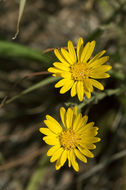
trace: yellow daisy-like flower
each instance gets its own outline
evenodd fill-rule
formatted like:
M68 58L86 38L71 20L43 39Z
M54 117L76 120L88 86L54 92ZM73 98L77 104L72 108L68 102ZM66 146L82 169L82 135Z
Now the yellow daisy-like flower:
M87 163L87 159L86 156L92 158L94 157L93 153L89 150L95 149L97 147L93 144L100 141L100 138L94 136L96 136L98 132L98 127L94 126L94 122L91 122L87 124L88 116L83 116L83 118L81 113L77 114L77 108L76 106L72 109L70 108L66 111L64 107L60 107L60 114L63 125L63 129L61 126L54 118L48 115L46 115L46 120L44 120L44 122L48 128L40 128L40 132L47 136L42 139L48 144L53 146L48 150L47 155L47 156L51 156L50 162L55 162L56 160L56 170L60 169L63 166L67 159L68 159L68 165L69 167L73 166L73 168L77 171L79 171L79 166L76 160L76 157L85 163Z
M60 89L60 93L63 94L69 90L71 89L71 97L75 96L77 94L80 101L83 101L84 93L88 99L91 97L91 94L94 90L93 86L103 91L104 87L101 83L94 79L98 79L107 78L111 76L106 72L113 68L109 65L102 65L109 60L109 56L106 56L102 57L102 56L106 51L104 50L95 55L92 59L91 56L94 50L95 46L95 41L88 42L84 47L84 45L83 38L79 38L77 46L77 50L76 52L72 42L68 40L68 51L63 48L62 47L60 52L58 49L53 50L56 56L59 60L61 62L55 62L53 63L54 67L51 67L47 70L50 72L56 77L59 76L63 78L55 85L56 88L63 87Z

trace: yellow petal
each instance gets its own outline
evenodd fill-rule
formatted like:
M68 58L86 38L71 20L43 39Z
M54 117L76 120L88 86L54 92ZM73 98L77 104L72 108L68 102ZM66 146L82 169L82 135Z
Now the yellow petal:
M44 137L43 138L43 139L46 143L50 145L54 145L59 144L59 139L57 138L55 138L51 136L51 137L46 136Z
M80 62L80 58L82 53L83 47L84 41L83 43L83 38L79 38L77 46L77 52L78 62Z
M70 54L66 51L68 50L66 50L62 48L61 47L61 52L65 58L69 63L69 64L73 64L74 63L70 56Z
M91 56L94 50L96 42L95 41L91 41L93 42L90 42L90 45L85 56L84 60L82 61L87 62L88 60Z
M54 62L53 65L57 68L64 71L69 71L70 70L69 65L68 63L66 66L66 64L58 62Z
M76 117L77 115L77 106L74 106L73 109L73 117Z
M89 123L84 126L84 130L88 130L86 129L90 128L94 126L94 122L91 122Z
M49 121L54 125L55 125L56 130L55 128L55 130L57 133L61 133L62 132L62 128L60 124L52 117L50 115L46 115L46 119Z
M93 68L91 71L91 72L102 73L109 71L112 67L113 66L107 65L101 65L101 66Z
M91 144L96 143L101 141L102 140L98 137L90 137L85 134L85 135L84 137L84 133L82 138L84 138L80 140L82 141L79 142L81 146L81 147L86 148L87 143L88 144Z
M93 92L93 87L90 79L85 79L83 82L84 90L88 92Z
M63 152L64 151L62 147L58 149L52 156L50 160L50 162L54 162L58 159L59 159Z
M71 73L66 71L62 71L61 75L63 78L71 80L72 78L72 74Z
M92 149L90 150L96 149L96 145L92 144L88 144L86 145L87 149Z
M101 65L102 65L106 62L108 61L109 57L110 56L105 56L99 59L97 59L89 64L89 68L93 68L98 67Z
M47 135L51 135L52 136L56 134L54 133L50 130L47 128L40 128L39 131L44 134Z
M81 56L81 60L80 58L81 63L83 63L85 59L87 53L90 46L90 42L88 42L83 49Z
M60 89L60 93L63 94L69 90L70 90L70 89L72 86L74 82L73 80L68 80L66 84Z
M71 167L71 162L70 155L70 151L68 151L68 166Z
M91 137L92 135L93 137L96 136L98 134L98 130L97 132L98 128L96 127L89 127L85 130L84 131L84 135ZM85 129L85 128L84 127L84 129Z
M106 53L106 50L104 50L100 52L93 57L88 63L92 63L93 62L97 59L101 57L102 55Z
M78 156L76 157L85 163L87 163L87 158L77 149L74 150L76 156Z
M68 41L68 49L71 56L72 62L75 63L76 63L76 53L72 42L70 41Z
M81 101L83 101L84 92L83 81L78 81L77 86L77 91L78 99Z
M56 134L63 132L62 131L62 127L60 125L55 119L48 115L46 115L47 120L44 120L44 122L48 127L50 130Z
M64 150L61 156L60 160L61 166L63 166L67 159L68 152L66 151L68 150Z
M104 90L104 86L99 82L97 80L91 79L90 80L92 84L92 85L101 90Z
M76 160L75 155L73 150L71 150L70 153L70 157L71 163L74 169L74 170L78 172L79 170L79 166Z
M71 128L73 119L73 110L70 108L69 107L66 113L66 126L68 129Z
M55 48L54 52L56 56L62 63L69 64L67 61L62 55L57 48L56 50Z
M91 72L90 77L97 79L109 78L111 76L107 73L92 73Z
M60 114L61 120L64 126L66 126L66 111L64 107L61 107L60 110Z
M82 117L82 114L80 112L76 117L73 123L73 131L76 130L76 129L78 126Z
M55 84L55 88L58 88L65 85L67 81L67 79L62 79Z
M85 91L85 94L88 99L92 98L91 97L91 93L87 91Z
M102 140L98 137L93 137L89 139L91 143L96 143L101 141Z
M94 154L90 151L88 149L84 149L83 152L83 154L87 156L88 157L93 158L94 156Z
M81 118L80 121L79 125L76 127L76 133L78 130L78 133L81 133L82 130L84 130L84 126L86 125L88 118L88 116L85 116Z
M49 72L54 73L62 73L63 71L54 67L50 67L48 70Z
M77 92L77 81L75 82L74 83L71 89L71 97L75 96Z
M84 149L78 146L79 149L81 153L90 158L93 158L94 156L94 154L90 151L89 150L84 148Z
M86 115L82 117L83 122L83 126L86 125L86 124L88 120L88 116Z
M60 157L56 162L56 170L59 170L61 167L62 166L60 162Z
M52 156L54 153L55 152L60 148L60 144L56 144L56 145L50 148L47 153L47 156Z

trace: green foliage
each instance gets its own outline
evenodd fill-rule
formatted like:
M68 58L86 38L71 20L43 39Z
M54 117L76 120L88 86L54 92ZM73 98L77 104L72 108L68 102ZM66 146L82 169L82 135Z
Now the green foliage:
M24 95L33 91L37 89L45 86L46 85L58 80L60 78L56 77L49 77L39 82L34 85L33 85L25 90L23 91L19 94L6 101L5 103L8 103L6 104L10 103Z
M89 173L95 166L98 168L97 164L105 161L113 158L112 155L113 151L118 151L125 148L126 132L125 128L126 108L126 85L125 62L126 58L125 51L125 25L124 27L125 9L126 1L116 1L115 8L110 1L100 0L95 2L97 6L95 6L94 12L98 5L102 8L103 12L106 11L107 16L91 34L86 36L86 40L97 40L99 44L97 47L103 46L107 51L110 57L110 64L112 64L113 68L110 72L111 78L101 82L103 82L105 87L105 91L98 91L94 93L90 100L86 99L83 103L78 103L76 98L69 98L68 94L64 95L60 95L56 89L50 88L50 84L55 83L59 78L54 77L40 78L44 76L34 77L31 79L24 79L23 82L17 84L15 88L11 88L16 82L18 78L16 75L17 69L13 70L11 67L17 67L19 60L25 61L30 65L38 63L36 67L29 68L30 73L38 71L39 73L41 68L45 70L52 65L56 58L52 50L46 53L44 53L40 50L33 49L27 46L22 45L18 43L14 43L5 41L0 41L0 58L2 58L0 66L0 84L1 88L0 93L1 102L6 95L8 96L4 103L0 113L1 125L1 132L3 130L7 136L5 143L5 158L4 153L0 152L0 165L6 164L9 159L13 160L16 151L18 152L16 156L18 156L31 148L34 143L33 149L40 145L41 137L38 138L39 134L37 126L40 127L41 116L43 118L47 112L58 117L58 108L64 104L67 107L77 104L79 112L89 113L91 117L96 116L96 125L98 125L102 140L97 147L95 154L96 158L88 163ZM27 183L26 190L38 190L40 183L43 184L43 180L48 171L51 171L48 164L48 158L45 154L41 157L36 159L35 162L31 162L32 167L33 165L32 173ZM109 181L111 177L120 172L117 162L111 166L114 172L114 174L109 170L104 171L103 167L99 167L98 172L95 178L91 178L93 171L89 176L90 184L96 185L101 181ZM17 28L16 37L19 31L19 27L25 6L26 0L20 0L20 7ZM22 133L29 127L30 128L33 124L34 129L29 135L25 134L26 140L22 137ZM16 135L12 134L17 132L20 125L21 134L19 140ZM81 174L76 175L73 177L79 178L77 177L85 174L85 169L82 168ZM25 72L25 64L24 64L19 72ZM89 185L87 188L87 181L84 181L85 187L83 188L91 189ZM12 150L13 155L9 158L9 155ZM115 30L111 31L111 27L115 27ZM17 151L19 145L22 150ZM121 125L121 131L117 130ZM121 183L124 180L121 175ZM108 156L108 149L111 154ZM16 169L11 171L16 173ZM27 167L24 164L24 166L27 171ZM64 167L61 172L64 173ZM33 93L36 89L37 93ZM71 185L68 189L72 189ZM87 178L86 177L81 179L83 180ZM8 68L6 71L6 64ZM102 176L101 174L100 170L102 170ZM8 159L6 161L6 155ZM98 188L100 188L101 183Z
M10 42L2 41L0 41L0 57L7 57L12 59L19 58L17 59L23 58L21 59L35 60L35 61L43 63L45 67L49 66L50 59L43 55L41 51L35 50L30 48L23 45L18 44Z

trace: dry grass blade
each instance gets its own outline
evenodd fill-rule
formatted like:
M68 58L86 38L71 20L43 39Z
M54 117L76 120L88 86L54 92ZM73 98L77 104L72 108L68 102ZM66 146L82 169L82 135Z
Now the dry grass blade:
M44 153L45 148L41 148L35 151L30 154L26 155L25 157L23 156L22 158L16 159L7 163L5 163L5 164L0 166L0 171L2 171L8 169L13 168L17 166L21 165L28 162L33 159L41 155L42 153L43 151Z
M121 151L117 153L116 153L106 160L105 160L102 162L93 167L92 169L83 174L79 176L78 181L79 182L83 180L85 180L92 176L96 173L100 171L101 170L106 167L113 162L124 157L126 157L126 149Z
M16 33L14 37L12 38L13 40L16 39L17 36L19 32L19 29L20 23L23 13L26 2L26 0L20 0L20 4L19 11L18 19L16 29Z

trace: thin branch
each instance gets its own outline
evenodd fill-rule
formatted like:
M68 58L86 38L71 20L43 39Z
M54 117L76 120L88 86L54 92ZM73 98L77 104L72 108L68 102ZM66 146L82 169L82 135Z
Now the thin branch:
M21 134L14 134L8 135L0 136L0 143L6 142L7 141L11 141L12 139L16 139L20 141L20 139L24 139L25 137L25 139L34 132L35 128L35 126L34 126L32 127L31 127L27 129L22 132L19 133Z
M50 48L46 49L41 53L46 53L54 51L54 49L56 49L60 50L62 48L68 50L68 47L60 47L56 48ZM78 47L74 46L75 49Z
M79 176L78 181L78 183L83 180L85 180L92 176L101 170L106 167L113 162L118 160L126 156L126 149L124 150L119 152L115 154L106 160L105 160L102 162L93 167L92 169L83 174Z
M120 95L122 93L126 91L126 87L124 86L122 86L122 87L114 89L110 89L106 90L103 92L96 93L95 91L94 95L94 97L93 95L90 99L86 99L76 107L78 107L78 112L80 112L82 108L88 104L93 103L91 104L96 104L97 103L104 98L108 96L116 95Z
M44 71L40 72L35 72L27 75L20 79L15 82L11 89L12 92L12 88L13 89L24 80L27 79L29 79L36 76L44 75L51 74L51 73L47 71ZM5 96L0 105L0 108L2 108L5 104L7 102L7 98L9 97L10 92L9 90L8 95Z
M8 96L5 96L2 101L0 105L0 108L2 108L4 104L7 99Z
M43 72L38 72L32 73L26 76L27 78L31 78L37 76L49 74L52 74L50 72L46 71L41 71Z
M0 171L6 170L12 168L13 168L20 165L24 164L37 157L40 155L42 155L42 152L45 151L45 148L40 148L42 149L39 149L30 154L27 155L22 157L22 158L17 159L9 162L1 166L0 167Z

